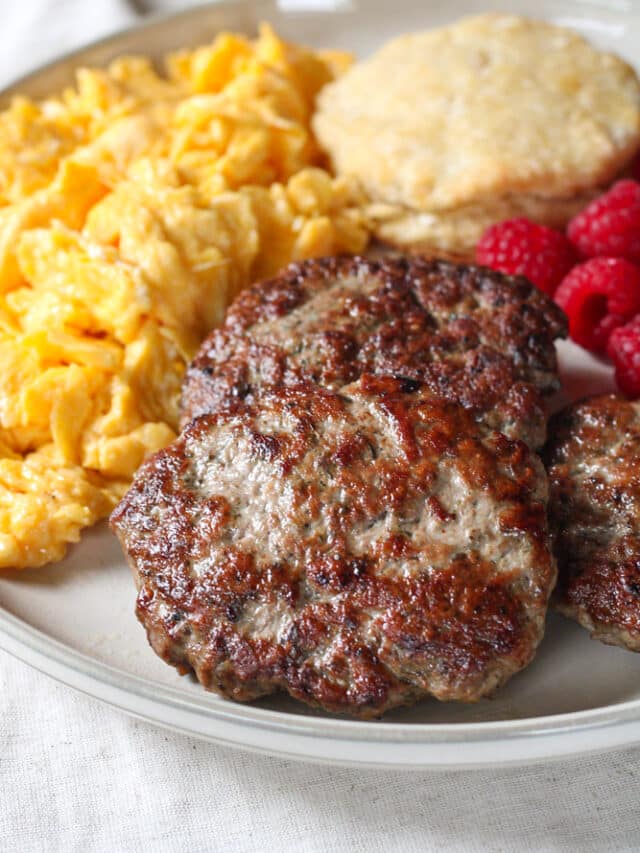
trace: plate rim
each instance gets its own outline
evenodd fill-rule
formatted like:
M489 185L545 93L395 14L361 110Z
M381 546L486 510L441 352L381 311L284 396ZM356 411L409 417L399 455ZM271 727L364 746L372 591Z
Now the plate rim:
M0 603L0 648L50 677L132 715L187 734L231 746L280 757L324 763L377 767L448 769L516 765L582 753L596 752L640 741L640 698L596 708L537 717L464 723L405 723L308 716L232 702L204 691L200 697L130 673L73 648L7 611ZM97 51L116 47L124 37L227 8L231 11L256 5L247 0L211 0L207 3L175 13L158 13L66 52L11 81L0 90L0 107L32 80L71 63L80 64ZM490 761L477 757L488 747L518 742L519 752L514 756L499 756ZM338 750L346 745L378 747L382 752L372 761L362 756L341 756ZM249 731L281 736L282 744L263 748L242 738ZM567 738L557 753L531 746L550 739ZM316 741L333 744L333 755L324 756L305 747ZM227 725L225 732L206 730L211 722ZM201 726L180 725L177 718L200 722ZM175 716L171 722L159 710L169 708ZM314 13L335 13L331 8L313 8ZM287 740L297 747L292 752L284 747ZM421 750L419 755L411 756L411 749ZM401 754L394 756L393 749L402 748ZM594 733L610 737L589 738ZM584 6L577 0L568 0L577 6Z
M505 746L507 753L494 756L490 763L495 766L515 766L599 751L640 742L640 699L599 708L530 718L469 723L404 723L307 716L232 702L202 690L202 695L186 694L179 689L134 675L76 650L0 607L0 648L49 677L134 716L201 739L289 759L336 765L404 769L469 769L487 767L486 750ZM268 747L246 741L247 732L278 736L278 742ZM380 751L374 758L342 752L347 747L376 747ZM552 740L557 748L555 752L543 745ZM589 736L602 733L612 735L603 739ZM161 712L171 710L171 719ZM507 752L513 743L516 752Z
M457 741L466 742L465 733L496 733L502 737L506 728L510 733L538 735L550 732L557 733L572 721L582 730L592 729L604 724L615 725L639 721L640 699L629 700L604 707L517 719L458 723L410 723L328 716L306 716L285 711L266 709L250 703L233 702L203 689L201 695L184 694L179 688L148 680L92 657L52 637L10 613L0 606L0 647L11 654L11 649L2 645L5 635L24 643L25 647L40 657L58 663L64 662L72 669L83 675L103 673L105 683L120 687L126 683L137 693L144 696L163 693L169 705L194 707L217 716L228 716L265 727L299 731L317 735L308 729L318 727L330 730L332 735L345 739L345 735L363 740L359 733L371 732L391 734L380 739L395 742L403 741L405 733L452 734L463 734Z
M167 23L199 16L204 12L225 6L238 8L248 4L252 0L207 0L207 2L192 6L177 12L156 12L146 13L144 17L129 26L119 27L106 34L59 54L28 71L10 79L4 86L0 87L0 109L4 108L7 99L19 94L20 87L72 60L79 59L85 54L109 47L132 33L149 30Z

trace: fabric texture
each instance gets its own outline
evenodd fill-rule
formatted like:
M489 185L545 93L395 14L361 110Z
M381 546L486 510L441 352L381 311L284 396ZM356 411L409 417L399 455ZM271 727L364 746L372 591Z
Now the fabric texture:
M640 748L524 768L466 772L392 772L316 767L227 750L141 723L67 688L0 652L0 849L27 853L189 851L367 853L389 851L405 853L554 852L604 853L640 850ZM2 4L0 15L3 49L0 53L0 86L57 54L131 23L142 11L177 9L179 0L24 0Z
M126 0L11 0L0 4L1 43L0 58L0 86L4 86L36 67L68 51L82 46L93 40L133 24L138 17L135 6Z
M51 853L57 851L143 853L148 851L246 853L436 853L548 853L615 853L640 849L640 749L529 767L468 772L397 772L318 767L228 750L143 724L65 687L0 652L0 850Z

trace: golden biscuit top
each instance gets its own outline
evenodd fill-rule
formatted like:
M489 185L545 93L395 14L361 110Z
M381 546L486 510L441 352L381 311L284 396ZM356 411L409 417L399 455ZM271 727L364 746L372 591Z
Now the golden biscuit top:
M314 128L339 173L357 175L372 198L421 210L442 211L513 193L532 193L542 197L569 197L610 180L629 160L640 143L640 85L634 70L618 57L597 50L577 34L544 22L497 14L485 14L437 30L398 37L321 92Z

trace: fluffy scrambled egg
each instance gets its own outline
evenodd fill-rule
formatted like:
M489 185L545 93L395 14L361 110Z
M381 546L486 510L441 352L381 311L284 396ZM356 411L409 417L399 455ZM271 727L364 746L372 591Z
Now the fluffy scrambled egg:
M144 58L120 59L105 70L79 70L75 87L40 103L17 97L0 117L0 567L29 567L60 559L82 528L111 512L144 457L174 438L182 373L204 335L220 320L231 298L250 281L273 273L290 260L343 251L361 251L367 240L357 189L323 170L309 124L317 91L349 62L343 55L316 53L281 41L265 26L256 41L224 33L213 44L169 57L162 75Z

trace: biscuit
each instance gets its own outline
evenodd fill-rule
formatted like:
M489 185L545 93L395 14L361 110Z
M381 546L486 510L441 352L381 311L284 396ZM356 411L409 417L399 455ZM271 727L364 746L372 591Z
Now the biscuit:
M548 226L561 228L593 199L596 193L590 192L567 199L545 199L530 195L514 195L482 204L469 205L446 211L421 211L395 205L374 202L364 207L364 215L370 230L382 241L400 248L423 252L454 253L459 259L472 260L475 254L475 247L486 228L496 222L515 217L524 217Z
M313 129L338 173L357 176L372 201L395 207L397 216L387 214L379 231L397 241L409 224L418 242L435 240L450 250L467 248L489 222L525 213L546 224L563 224L594 191L610 182L627 164L640 145L640 84L634 70L617 56L597 50L576 33L540 21L499 14L488 14L466 19L443 29L403 36L390 42L368 60L358 64L320 93ZM416 219L410 214L417 211L435 218Z

